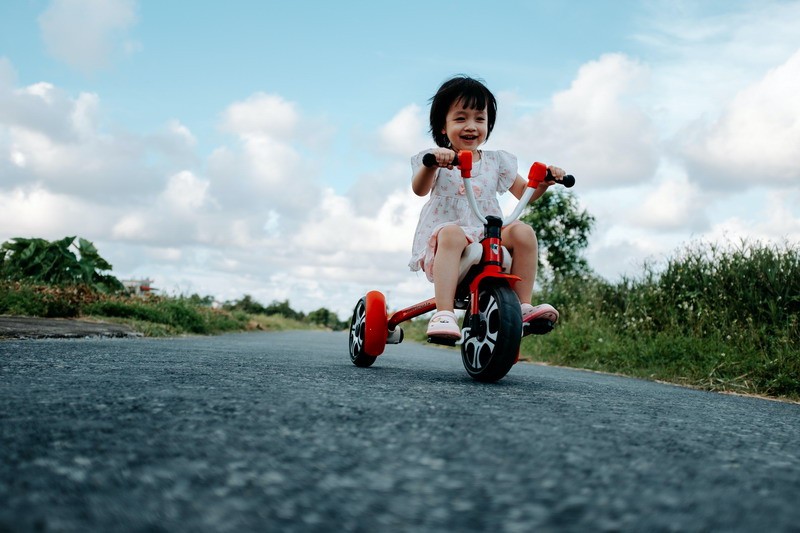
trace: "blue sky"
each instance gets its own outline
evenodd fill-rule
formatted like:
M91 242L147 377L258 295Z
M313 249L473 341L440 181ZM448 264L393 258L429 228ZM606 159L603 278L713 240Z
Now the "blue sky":
M10 2L0 7L4 23L0 43L4 54L15 63L21 85L58 79L58 86L74 94L88 90L100 94L110 119L142 134L160 127L167 117L177 117L197 135L200 145L209 151L220 141L216 131L217 116L230 102L260 91L280 94L298 104L307 113L328 117L338 127L375 129L410 101L424 105L437 83L453 73L466 72L501 84L508 89L525 87L528 97L545 100L555 89L568 85L578 66L597 57L597 50L627 51L635 45L629 32L633 19L647 17L647 9L627 0L611 2L578 1L569 10L544 1L499 2L494 9L487 9L484 1L442 2L415 1L398 4L363 1L341 2L298 2L244 1L231 3L159 2L132 3L135 19L109 32L107 60L103 66L75 68L49 53L41 35L39 18L51 3L43 1ZM433 5L444 20L440 33L429 20ZM457 13L473 13L462 21Z
M306 312L323 305L346 316L359 294L374 288L388 293L393 308L428 297L433 288L406 267L420 201L410 193L408 157L431 144L426 133L427 100L444 79L459 72L482 77L498 97L501 112L488 149L508 149L519 156L521 175L535 159L560 165L579 177L575 193L598 221L588 252L589 264L609 279L636 272L643 260L660 258L694 240L734 241L740 238L796 242L800 236L800 103L800 1L752 1L402 2L165 2L122 0L17 0L0 3L0 239L31 235L53 239L74 233L94 241L120 277L149 276L166 292L211 294L222 300L249 294L264 302L287 299Z

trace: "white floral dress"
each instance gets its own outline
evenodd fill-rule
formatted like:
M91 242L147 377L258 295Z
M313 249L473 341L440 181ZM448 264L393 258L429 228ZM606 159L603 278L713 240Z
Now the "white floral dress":
M470 208L459 169L457 167L452 170L445 168L438 168L429 199L422 209L416 231L409 266L412 271L423 270L429 281L433 281L433 264L438 235L442 228L448 225L457 225L461 227L470 242L480 241L483 237L484 231L483 223L476 217ZM515 156L505 151L481 151L481 160L473 163L472 176L472 184L477 203L484 215L503 216L497 196L506 192L514 182L517 175L517 160ZM414 174L422 163L422 157L430 150L426 150L411 158Z

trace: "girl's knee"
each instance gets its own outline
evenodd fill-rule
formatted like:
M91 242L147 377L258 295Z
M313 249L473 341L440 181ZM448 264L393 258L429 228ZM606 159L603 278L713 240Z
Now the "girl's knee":
M439 246L451 247L466 246L467 242L466 235L461 227L453 225L448 225L440 230L437 239Z
M534 248L538 246L538 244L535 232L532 227L526 224L516 224L508 228L508 235L503 238L514 247L524 247Z

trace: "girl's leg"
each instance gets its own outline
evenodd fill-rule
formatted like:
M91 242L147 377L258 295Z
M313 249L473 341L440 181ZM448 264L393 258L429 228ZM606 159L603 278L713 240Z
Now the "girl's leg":
M436 306L438 311L453 311L455 294L458 278L458 268L461 255L468 242L465 233L459 226L449 225L441 229L437 237L437 246L433 268L433 272Z
M511 274L516 275L522 279L514 285L514 290L522 304L530 304L537 271L538 255L538 242L533 228L525 224L514 224L503 228L501 236L503 244L513 255Z

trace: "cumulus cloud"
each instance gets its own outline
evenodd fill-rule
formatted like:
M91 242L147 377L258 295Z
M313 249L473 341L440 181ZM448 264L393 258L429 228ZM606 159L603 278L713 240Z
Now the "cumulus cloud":
M224 130L245 137L252 136L279 139L283 137L293 137L299 118L295 104L286 100L279 96L262 93L256 93L245 100L231 104L223 113L222 126Z
M116 52L129 53L140 50L141 45L127 38L127 32L137 21L135 0L53 0L49 7L41 14L38 21L42 37L48 52L54 57L72 67L84 72L88 72L107 67Z
M421 134L426 128L426 120L420 107L414 103L403 108L379 129L380 150L385 153L407 159L412 155L432 145L430 138Z
M709 221L707 210L712 198L701 190L699 184L691 182L686 174L673 167L667 170L658 183L638 188L634 194L638 196L635 203L626 210L618 222L660 232L676 231L687 232L701 232L708 228Z
M73 117L80 117L79 107L88 111L87 107L90 97L80 96L76 99L71 97L48 82L40 82L22 88L10 87L4 91L0 91L0 124L7 128L18 128L43 133L52 138L61 141L68 141L76 138L80 130L73 121Z
M800 98L800 49L783 64L771 70L760 80L741 91L725 108L721 116L711 124L701 120L686 129L679 140L680 150L694 176L716 188L736 188L796 183L800 176Z
M425 133L427 120L421 108L415 103L402 108L377 130L377 137L373 136L368 145L379 155L379 159L372 169L357 176L347 194L348 198L353 202L354 211L360 215L376 216L383 205L395 191L409 191L412 172L410 161L412 156L422 150L433 146L433 142Z
M207 205L209 184L207 180L198 179L195 175L188 171L183 171L170 177L166 187L161 196L164 203L171 211L177 211L186 213L193 212Z
M93 235L98 233L97 228L108 227L113 219L113 213L111 209L73 196L54 193L40 186L20 187L4 191L0 188L0 224L3 240L14 237L39 237L51 240L64 237L68 232L80 235Z
M85 91L74 96L48 82L40 82L24 87L0 86L0 169L3 173L0 189L39 184L54 193L72 195L88 199L100 199L107 204L127 204L145 203L157 195L168 172L178 172L178 165L196 164L193 134L175 119L155 134L142 136L115 130L113 134L104 129L105 116L99 95ZM2 71L12 71L8 60L0 63ZM4 79L13 83L13 77L6 74Z
M621 54L607 54L582 66L569 88L556 94L545 108L512 120L511 126L494 132L492 142L499 146L508 147L521 158L532 157L559 164L585 179L580 185L584 188L630 185L652 177L658 162L658 136L654 125L642 105L635 99L648 85L649 69L644 65Z
M314 121L306 121L296 109L296 105L277 95L258 93L242 101L233 103L222 114L221 126L223 130L234 135L234 143L217 148L209 158L208 169L212 194L227 208L244 207L249 210L258 209L264 212L272 212L272 227L302 218L317 205L319 190L313 159L303 157L309 151L305 144L306 133L315 131L319 125ZM262 227L268 222L266 218L258 225Z
M719 220L714 224L704 236L707 240L716 241L725 240L735 242L743 239L779 243L787 241L796 243L800 242L800 199L800 191L795 187L787 190L777 191L768 191L763 201L754 206L753 212L732 215Z

